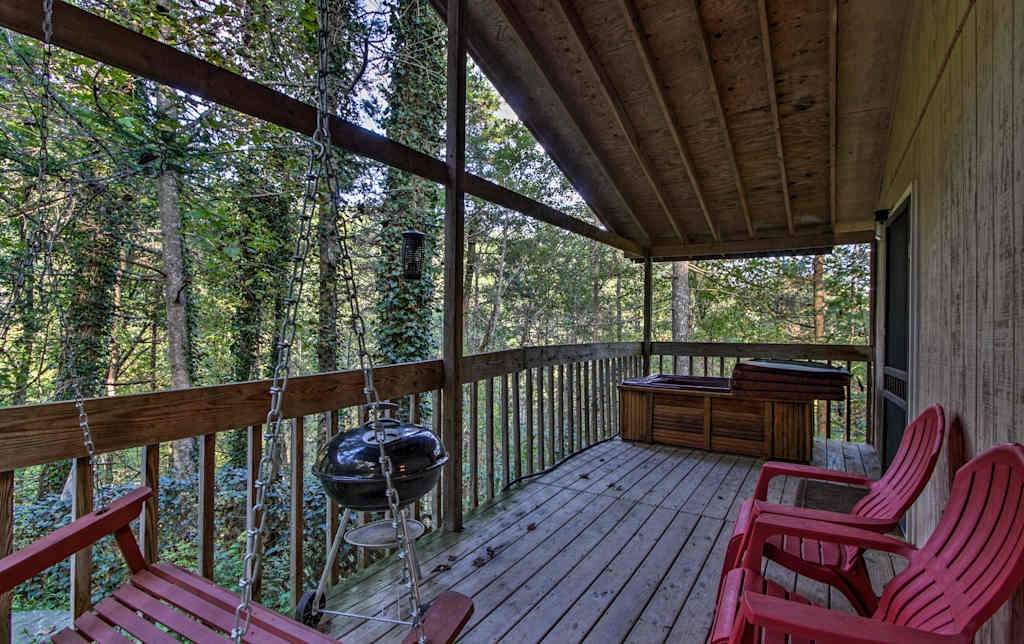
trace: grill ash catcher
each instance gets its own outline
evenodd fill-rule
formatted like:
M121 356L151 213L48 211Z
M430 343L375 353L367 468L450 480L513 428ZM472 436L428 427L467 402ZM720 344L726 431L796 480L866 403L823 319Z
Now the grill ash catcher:
M321 450L312 469L331 501L341 507L342 521L333 539L317 589L303 594L296 607L295 619L315 628L324 614L405 625L419 631L419 642L426 643L420 623L427 607L423 604L420 591L421 574L414 541L426 531L423 524L406 516L406 508L419 500L436 485L448 456L440 439L429 429L380 415L381 410L388 414L399 406L385 401L366 405L373 418L360 426L342 431L330 439ZM325 591L343 543L373 549L396 549L403 564L403 577L396 589L396 617L355 614L325 609ZM359 511L390 512L390 517L348 530L351 513ZM403 586L407 587L411 619L403 620L400 612Z

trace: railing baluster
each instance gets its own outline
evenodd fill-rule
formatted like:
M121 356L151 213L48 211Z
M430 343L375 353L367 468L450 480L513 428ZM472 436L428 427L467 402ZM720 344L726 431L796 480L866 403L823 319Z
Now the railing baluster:
M421 421L420 414L420 393L413 393L408 396L409 404L409 423L415 425L419 425ZM413 519L420 520L423 513L423 499L422 497L413 504Z
M534 467L534 393L533 376L534 370L531 366L527 365L525 376L525 386L526 400L525 404L526 420L527 425L526 430L527 446L526 450L527 462L527 470L529 474L533 474L535 470Z
M539 366L537 370L537 420L538 434L537 438L538 446L538 469L542 470L547 467L546 459L545 412L544 376L545 370L543 366Z
M199 574L212 580L214 572L215 527L214 523L215 509L215 492L216 434L205 434L200 439L199 472L199 505L198 509L199 517L198 554Z
M471 507L476 508L479 503L478 441L479 425L478 400L479 396L479 381L475 381L471 384L470 405L470 478L471 480L469 488L472 500Z
M568 438L568 450L567 455L575 452L576 446L576 425L575 421L576 417L575 410L575 365L571 363L566 366L567 375L566 402L568 416L567 420Z
M71 557L70 571L70 597L72 620L76 619L91 608L91 585L92 545L82 549ZM72 472L72 521L93 511L93 473L88 456L73 459Z
M826 438L831 440L832 436L832 413L831 408L832 400L825 400L826 410ZM829 368L833 365L830 359L826 363Z
M874 444L878 443L874 434L873 419L873 401L872 397L873 383L873 364L868 361L865 365L865 441Z
M494 383L494 378L488 378L486 382L485 393L485 414L486 434L485 438L487 457L487 500L490 501L494 499L496 478L495 465L495 446L494 435L495 431L494 420L494 404L495 400Z
M255 502L255 484L259 475L259 464L262 457L263 443L262 445L263 430L262 425L252 425L247 428L247 500L246 509L247 525L253 525L253 521L259 518L253 516L253 506ZM258 601L261 592L262 582L262 567L260 567L253 581L252 597Z
M509 393L508 374L503 374L500 378L500 404L501 426L502 471L501 487L504 488L510 479L509 424Z
M522 442L521 437L522 431L520 405L520 372L516 371L511 374L512 380L512 397L513 425L514 435L513 448L515 452L515 466L516 478L520 478L523 472L522 461Z
M326 503L326 517L325 536L326 540L324 553L329 552L335 534L340 527L339 515L340 511L337 505L328 499ZM325 413L322 440L324 445L337 432L339 425L339 413L336 409ZM331 584L336 584L339 579L340 566L335 564L330 573ZM363 422L362 413L358 415L359 423Z
M581 401L582 403L582 413L584 421L584 433L588 445L594 443L594 439L592 433L592 427L590 409L590 388L590 361L581 363L582 379Z
M547 368L548 373L547 384L547 399L549 426L549 439L548 448L549 459L551 464L557 462L556 445L557 422L556 415L555 386L554 388L556 367L552 365Z
M142 446L141 463L143 486L151 488L152 494L143 506L139 527L143 558L150 564L158 560L159 529L159 501L160 443Z
M14 534L14 501L15 497L14 484L14 470L0 471L0 558L7 556L13 552ZM12 637L12 623L11 618L12 592L0 594L0 644L10 644Z
M564 364L558 365L558 430L559 434L558 447L558 460L565 458L565 373Z
M849 374L850 372L850 381L846 388L845 407L845 439L848 443L851 439L851 392L853 385L852 369L850 361L846 361L846 369Z
M294 418L290 441L290 479L289 574L291 608L294 609L303 592L304 580L303 538L304 534L304 443L305 417Z
M687 355L688 368L688 372L686 375L692 376L696 374L694 374L694 355Z

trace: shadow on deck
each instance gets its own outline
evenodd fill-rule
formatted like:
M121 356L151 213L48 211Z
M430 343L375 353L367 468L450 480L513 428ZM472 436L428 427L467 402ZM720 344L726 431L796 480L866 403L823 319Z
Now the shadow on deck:
M739 504L754 492L761 460L703 451L614 441L592 448L557 469L502 496L495 504L467 519L464 532L425 538L419 546L426 599L450 588L473 597L476 612L463 631L461 642L674 642L703 642L710 627L721 562ZM334 591L328 599L328 608L370 615L392 605L387 614L393 616L394 588L387 586L401 571L393 564ZM805 483L781 477L772 482L768 500L838 509L852 504L851 487ZM874 450L867 445L816 440L814 464L878 477L880 467ZM405 628L337 617L325 622L327 632L348 642L401 641ZM822 604L852 612L844 597L826 586L769 563L767 576ZM872 552L868 556L877 590L905 565L902 559Z

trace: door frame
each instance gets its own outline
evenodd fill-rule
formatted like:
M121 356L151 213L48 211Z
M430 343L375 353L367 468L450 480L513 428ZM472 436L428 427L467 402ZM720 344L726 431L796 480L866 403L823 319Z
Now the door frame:
M919 199L917 195L917 181L913 180L890 209L890 213L897 213L908 204L907 213L909 230L908 239L908 336L907 413L908 421L918 414L919 395L917 382L919 341L917 320L918 314L920 264L919 249ZM891 215L882 227L881 235L877 242L877 267L876 286L878 291L875 299L874 396L872 403L872 424L877 430L874 437L876 450L881 454L885 441L883 434L884 395L885 333L887 285L887 255L888 229L893 219Z

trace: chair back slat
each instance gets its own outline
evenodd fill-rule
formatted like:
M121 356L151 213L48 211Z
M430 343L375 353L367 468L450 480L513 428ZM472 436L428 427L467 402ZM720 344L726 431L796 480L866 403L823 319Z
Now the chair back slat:
M874 618L939 634L973 634L1012 594L1024 581L1024 447L1013 443L995 447L968 462L956 474L948 503L934 531L925 545L911 556L907 569L895 577L886 587Z

